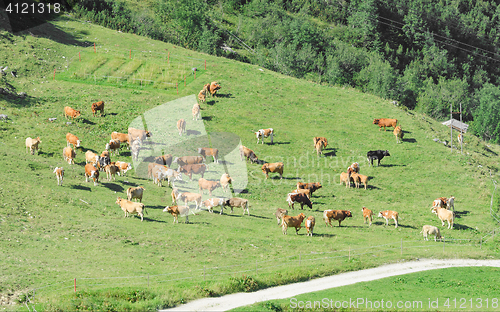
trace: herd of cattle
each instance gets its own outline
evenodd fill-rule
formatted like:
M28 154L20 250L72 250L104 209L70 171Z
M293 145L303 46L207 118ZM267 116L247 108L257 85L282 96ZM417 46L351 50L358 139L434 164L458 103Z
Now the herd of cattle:
M164 180L172 187L172 200L174 205L165 207L163 211L172 214L175 224L180 216L184 216L189 223L188 216L204 207L212 214L214 207L219 207L221 215L225 206L230 207L232 213L234 207L239 207L250 216L248 199L234 197L230 198L212 198L202 201L202 193L207 190L210 196L215 189L221 187L224 193L228 192L233 179L225 172L218 181L204 180L204 175L208 168L206 161L207 157L212 157L216 165L219 161L218 149L201 147L196 152L201 156L186 156L174 157L170 154L158 156L148 164L148 178L161 187ZM127 133L112 132L110 141L106 143L104 151L99 155L88 149L85 154L86 164L84 168L85 181L93 180L95 186L99 185L99 172L105 172L108 181L114 180L116 174L124 176L132 167L130 163L118 161L111 162L111 156L120 154L120 148L127 145L133 159L137 161L143 142L153 134L146 130L129 128ZM127 200L118 196L116 202L124 212L125 217L134 214L140 216L142 222L146 210L142 200L145 187L129 187L126 192ZM295 227L297 235L305 218L305 227L308 235L312 236L315 223L314 215L306 218L304 213L294 216L288 215L289 210L278 208L275 215L285 235L288 227ZM302 210L304 205L312 209L311 198L314 192L323 187L319 182L307 183L297 182L296 189L287 194L288 209L294 209L294 204L299 202ZM454 209L454 196L448 198L441 197L434 201L431 210L443 223L447 220L449 229L453 229L454 213L448 209ZM359 164L355 162L340 174L340 184L344 183L350 188L352 182L357 189L361 182L367 190L369 177L359 173ZM66 133L67 146L63 148L63 159L71 165L76 157L76 148L81 146L81 141L76 135ZM192 174L201 175L198 181L199 193L182 192L174 185L175 181L182 181L182 173L192 179ZM324 210L323 219L327 226L331 224L332 219L337 220L340 228L342 221L353 216L350 210ZM403 132L396 119L382 119L372 121L380 128L393 127L397 143L403 140ZM284 163L263 163L261 169L267 179L270 173L277 173L282 180L284 169ZM215 97L220 87L219 83L214 82L205 85L198 95L198 102L204 102L208 94ZM245 160L254 163L262 163L251 149L241 145L239 148L241 161ZM377 160L379 166L382 159L390 154L386 149L367 152L367 160L373 167L373 161ZM328 140L323 137L313 137L313 145L319 157L328 145ZM257 144L269 137L273 145L274 128L256 130ZM430 225L424 225L422 231L425 240L430 235L435 235L435 240L443 238L438 228ZM390 219L394 220L396 229L398 225L398 212L387 210L378 212L378 217L386 219L386 227ZM26 150L33 155L38 149L41 139L26 138ZM94 117L98 111L101 117L104 113L104 101L91 104L91 110ZM362 206L363 221L371 226L373 217L373 211ZM81 112L67 106L64 109L64 115L73 119L80 116ZM56 176L58 185L62 185L64 177L64 168L56 167L53 172ZM193 120L199 120L201 108L197 102L192 109ZM185 134L186 120L181 119L176 123L180 135ZM191 209L187 204L191 202L195 202L195 208ZM171 168L172 163L177 163L178 169ZM184 205L177 205L180 200Z

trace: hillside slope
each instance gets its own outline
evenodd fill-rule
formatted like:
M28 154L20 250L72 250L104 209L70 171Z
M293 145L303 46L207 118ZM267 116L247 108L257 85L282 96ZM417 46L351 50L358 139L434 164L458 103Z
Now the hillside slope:
M57 21L32 30L32 35L17 35L1 32L0 58L19 75L2 77L2 88L9 88L11 95L0 95L0 112L10 117L0 123L0 167L2 171L0 232L6 239L0 247L6 261L0 281L0 294L26 292L36 288L36 307L49 310L124 309L139 310L167 307L196 298L267 287L416 257L498 257L498 237L480 245L481 240L499 225L490 217L490 200L493 187L489 174L498 172L498 146L485 144L467 135L464 156L432 140L449 138L449 129L427 117L402 110L385 100L350 89L332 88L288 77L250 65L197 53L164 43L107 29L63 16ZM203 126L211 139L222 133L234 134L262 160L269 162L284 161L286 178L265 180L259 165L247 164L248 176L234 177L248 179L248 185L239 196L250 200L250 217L237 209L232 215L227 208L223 216L202 211L177 224L162 209L171 203L170 188L157 186L133 172L109 182L101 178L100 187L84 182L85 150L101 153L112 131L126 132L133 120L170 101L198 94L204 84L217 80L222 86L219 96L202 104ZM134 53L133 59L148 61L154 53L180 60L177 71L206 63L207 69L184 86L179 80L179 90L103 83L66 78L81 51L92 54L95 40L98 53ZM304 213L316 217L315 237L306 237L302 229L297 237L291 228L284 237L273 216L277 208L288 208L285 198L299 180L307 182L319 181L324 186L313 195L313 209L305 208ZM449 243L444 253L441 244L428 243L426 248L415 248L422 245L420 231L423 224L441 225L429 209L434 198L456 196L457 217L454 229L442 231ZM115 203L117 196L126 197L126 188L139 185L145 186L144 203L149 211L143 223L136 217L124 219L123 213ZM338 184L340 174L354 161L359 162L362 174L370 176L369 189L348 189ZM364 206L377 211L389 209L400 212L400 228L386 227L382 219L375 218L372 227L363 224L360 209ZM397 118L405 132L405 143L397 144L392 131L378 131L373 119L382 117ZM61 155L67 131L83 140L74 165L65 164ZM351 209L354 217L333 228L323 226L322 212L327 209ZM391 156L383 159L380 167L368 167L365 152L377 149L389 149ZM275 145L257 144L253 131L269 127L276 129ZM324 155L318 158L311 143L314 136L327 136L329 143ZM25 150L25 138L41 136L40 152L30 156ZM98 99L106 101L105 117L93 117L89 106ZM198 192L196 181L200 175L194 175L192 183L187 177L176 185L184 191ZM82 116L74 121L64 119L63 108L68 105L82 111ZM66 171L64 186L58 188L52 170L63 165ZM218 166L210 161L206 179L219 179ZM123 149L120 155L111 159L132 162L129 150ZM366 254L361 249L385 244L392 246ZM202 131L193 132L187 138L197 141ZM77 298L73 295L74 278L78 281ZM196 123L187 117L188 131ZM152 143L164 133L153 133ZM400 244L408 246L401 256ZM24 98L12 93L27 92ZM160 120L168 120L168 116L155 116ZM298 207L290 215L299 214Z

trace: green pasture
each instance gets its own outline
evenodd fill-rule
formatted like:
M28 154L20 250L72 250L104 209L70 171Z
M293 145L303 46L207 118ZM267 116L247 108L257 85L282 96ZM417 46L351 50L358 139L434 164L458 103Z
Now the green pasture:
M498 311L500 304L497 288L499 275L499 269L494 267L468 267L440 269L427 271L386 278L369 282L363 282L355 284L302 295L286 299L262 302L252 305L234 309L231 311L330 311L334 310L351 311L458 311Z
M395 107L390 99L382 99L350 89L330 87L288 77L255 66L197 53L131 34L120 33L66 17L32 31L33 35L16 35L0 32L0 59L18 71L18 79L6 75L0 82L17 93L27 92L26 98L0 95L0 112L11 118L0 122L0 168L3 173L0 185L0 232L4 238L0 247L4 265L0 281L0 293L14 302L33 298L37 311L84 310L152 310L174 306L197 298L258 289L414 258L498 258L498 224L490 215L490 202L497 177L499 148L466 134L464 155L432 140L449 140L449 129L429 117ZM113 181L106 181L102 172L99 186L84 182L85 151L102 152L113 131L125 132L132 123L149 129L154 135L145 145L145 150L176 154L163 142L194 142L191 146L220 143L228 152L241 143L254 150L260 160L269 162L284 161L285 167L284 180L272 175L267 181L258 164L246 164L247 174L237 173L236 180L247 182L239 196L250 200L250 217L237 208L232 215L226 208L223 215L201 211L189 216L190 223L172 224L173 217L161 211L171 203L169 186L158 187L134 170ZM177 90L118 83L66 77L82 48L93 50L94 37L100 48L146 49L158 53L172 50L171 56L207 60L207 71ZM277 208L287 208L286 194L295 188L297 181L322 183L323 187L313 195L313 209L305 208L303 212L316 218L315 236L307 237L303 228L296 236L292 228L284 236L273 215ZM154 57L129 61L127 55L108 57L98 53L89 70L105 74L117 67L130 77L147 77L148 71L160 77ZM142 223L138 217L125 218L115 201L118 196L126 197L127 187L145 186L144 204L148 213ZM454 230L445 229L429 210L436 197L455 195L456 218ZM349 189L339 185L339 175L354 161L359 162L362 174L370 176L369 189ZM203 121L192 121L191 109L202 86L212 81L221 83L219 95L201 104ZM399 228L376 217L371 227L363 223L361 212L363 205L376 212L388 209L398 211L401 219ZM184 111L188 133L180 139L167 104L185 97ZM68 131L83 140L74 165L65 164L61 154ZM392 131L379 131L373 118L398 118L405 133L404 143L398 145ZM322 212L327 209L347 209L353 211L353 218L331 228L322 223ZM424 224L440 226L446 243L424 242L419 232ZM215 180L224 166L240 162L238 154L230 153L220 165L208 160L209 170L205 178ZM370 167L365 159L367 150L388 149L391 156L383 159L380 167ZM253 131L270 127L275 129L275 144L257 144ZM314 136L327 136L329 144L322 157L317 157L311 140ZM25 152L25 138L41 136L40 151L33 156ZM183 191L198 192L197 175L192 180L186 177L176 185ZM105 101L105 117L93 117L89 105L98 100ZM82 116L73 121L64 119L63 108L68 105L82 112ZM65 167L64 186L58 186L52 172L56 166ZM123 149L113 160L132 162L129 150ZM182 67L170 69L180 78L185 73ZM499 212L496 193L493 200L494 213ZM8 308L18 310L25 308L24 302ZM291 215L302 212L297 206ZM189 154L197 155L194 147Z

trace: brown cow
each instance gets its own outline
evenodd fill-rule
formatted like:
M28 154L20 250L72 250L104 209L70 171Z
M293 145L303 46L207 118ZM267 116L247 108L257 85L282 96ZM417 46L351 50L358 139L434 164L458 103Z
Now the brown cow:
M283 162L279 162L275 163L267 163L262 166L262 172L266 175L266 179L268 178L268 174L269 172L274 173L279 173L280 175L280 179L282 179L284 166Z
M271 139L271 144L273 144L273 140L274 132L273 128L270 128L266 129L261 129L253 133L255 134L258 141L257 142L258 145L260 139L261 141L262 139L262 144L264 144L264 138L270 137Z
M372 210L365 208L367 207L362 207L362 210L363 218L365 225L367 222L365 221L369 220L369 226L371 226L373 217L373 213Z
M94 118L98 110L99 112L101 117L104 113L104 101L97 101L99 102L92 103L91 108Z
M307 234L307 236L313 236L313 231L315 224L315 220L314 216L310 216L306 219L305 223Z
M66 162L71 165L72 164L74 164L74 159L76 156L74 150L69 147L64 147L63 150L63 157Z
M326 148L328 144L328 142L326 138L324 137L314 137L313 140L313 146L316 147L316 145L318 142L322 142L323 147Z
M196 210L201 205L202 197L202 195L200 194L193 193L187 192L183 192L185 193L178 194L176 198L176 201L184 201L186 206L188 202L195 202L196 206Z
M229 191L229 184L232 184L233 179L226 173L225 173L221 176L220 181L220 183L223 190L223 192Z
M403 142L404 132L402 130L401 126L397 126L394 130L393 132L396 137L397 141L397 143L399 143Z
M148 137L152 137L152 133L150 131L137 129L130 127L128 129L129 141L128 141L130 146L132 144L130 143L138 139L139 139L142 141L143 141Z
M293 216L289 216L287 215L283 216L282 227L282 231L285 236L287 233L287 228L290 227L295 227L296 231L297 236L298 235L298 231L301 229L301 225L306 216L302 213L300 213L300 214L294 217Z
M225 201L224 205L226 206L230 206L231 208L231 213L233 212L233 208L235 207L239 207L243 208L243 216L246 210L249 216L249 204L247 199L240 198L236 197L234 197Z
M34 155L35 150L38 151L38 146L41 141L40 137L38 137L35 139L30 138L32 137L28 137L25 142L26 147L26 151L27 153L30 152L32 156L33 155Z
M203 178L200 178L199 181L199 188L200 194L203 194L203 190L207 190L209 191L209 195L212 196L212 191L221 186L220 183L220 181L210 181Z
M143 220L143 210L145 214L146 212L144 204L130 201L125 199L120 198L122 197L117 197L117 199L115 203L119 205L124 212L125 213L124 217L126 217L131 214L138 214L141 218L141 223Z
M388 226L389 219L393 219L395 222L395 228L399 227L398 226L398 212L394 211L387 210L379 212L378 217L383 217L386 221L386 226ZM441 209L440 207L439 209Z
M205 162L208 156L212 156L215 163L218 163L218 152L219 152L217 148L198 148L198 152L203 158Z
M194 103L192 110L193 120L196 120L201 119L201 108L199 104L197 102L195 105Z
M310 190L308 189L297 189L293 190L289 193L301 193L305 194L310 200Z
M64 113L66 118L71 117L72 119L73 120L81 115L80 111L74 109L68 106L67 105L64 109Z
M64 171L63 167L56 167L53 172L56 176L58 185L62 186L64 175Z
M80 147L81 140L76 136L70 133L67 133L66 138L67 142L67 146L73 145L73 149L77 148L75 147Z
M213 97L217 97L216 96L217 91L222 87L216 82L211 82L210 86L209 84L208 90Z
M341 222L347 217L352 217L352 215L350 211L344 210L325 210L323 214L323 219L328 227L329 224L332 228L333 227L331 224L331 219L334 219L339 221L339 227L341 226Z
M220 214L223 214L223 207L225 202L224 198L211 198L206 200L201 203L201 207L205 207L210 211L208 212L213 213L213 208L217 206L220 206Z
M163 165L170 167L172 162L173 156L170 154L165 154L167 155L162 155L155 158L154 161L155 163Z
M89 163L85 165L85 176L86 182L89 182L89 178L92 178L94 183L94 187L98 185L99 174L99 170Z
M184 156L180 157L176 157L172 162L172 163L176 163L180 166L182 166L190 164L199 164L203 163L204 160L202 156Z
M206 89L204 89L200 91L198 95L198 101L203 102L201 103L205 102L206 98Z
M351 178L354 181L356 188L359 188L359 184L363 183L364 185L365 191L367 188L367 184L369 177L367 176L356 173L352 173Z
M321 183L317 182L311 183L307 183L297 182L297 184L296 188L299 189L309 189L310 191L311 197L313 193L314 192L322 187Z
M182 133L186 133L186 121L183 119L181 119L177 121L177 128L179 132L179 135L182 136Z
M188 165L180 166L177 171L179 173L183 173L189 176L190 180L192 180L192 174L200 174L203 179L205 172L207 168L206 164L192 164Z
M290 209L290 205L293 210L294 208L294 204L298 202L301 206L301 209L303 209L303 206L306 205L310 208L312 209L312 204L308 197L305 194L301 193L289 193L286 200L288 203Z
M174 222L172 223L178 223L178 216L185 216L186 218L186 223L189 223L188 216L190 211L189 207L185 206L166 206L163 212L167 212L171 214L174 218Z
M131 202L133 198L139 199L140 202L142 202L142 199L145 188L142 186L138 187L131 187L127 189L127 199Z
M384 127L384 131L386 131L386 127L394 127L394 129L397 125L397 119L379 118L381 119L374 119L373 124L375 124L379 125L379 132L383 126Z
M242 145L239 147L240 153L240 158L242 161L244 156L248 162L249 159L252 163L258 162L258 158L252 150Z
M111 134L111 139L118 140L119 140L121 144L125 144L125 143L129 145L129 148L131 144L130 137L129 135L125 133L113 132Z
M119 151L121 143L120 140L115 139L111 139L109 143L106 144L105 149L111 151L109 152L114 153L118 155L119 155Z
M131 163L122 162L120 161L116 161L115 164L119 169L121 171L117 174L124 176L126 176L125 175L127 171L132 169Z
M350 181L348 173L344 172L343 171L340 175L340 184L345 183L346 187L350 187Z
M113 163L112 163L110 164L109 164L104 167L104 171L106 172L107 180L110 181L112 180L110 179L116 180L115 176L117 175L115 174L119 172L119 168Z

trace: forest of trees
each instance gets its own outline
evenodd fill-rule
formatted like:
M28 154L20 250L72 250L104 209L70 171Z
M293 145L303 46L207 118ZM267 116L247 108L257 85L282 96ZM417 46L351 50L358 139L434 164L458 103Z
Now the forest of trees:
M500 40L500 6L495 1L469 0L213 0L152 0L145 2L126 0L73 0L74 11L77 16L111 28L143 35L214 55L220 55L255 64L288 75L330 85L343 86L347 85L387 99L397 100L400 104L440 120L449 119L450 103L456 112L462 106L464 120L470 124L473 132L484 139L500 143L500 72L497 63L500 59L498 52ZM221 47L224 43L239 50L238 54L224 52ZM244 48L237 38L249 46Z

